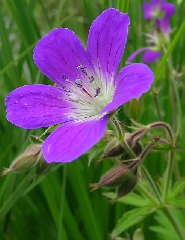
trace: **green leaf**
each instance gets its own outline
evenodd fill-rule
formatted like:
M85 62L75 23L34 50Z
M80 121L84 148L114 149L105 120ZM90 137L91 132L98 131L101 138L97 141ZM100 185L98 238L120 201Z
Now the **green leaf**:
M179 238L179 236L176 230L172 224L168 216L166 216L162 210L157 210L154 217L157 222L157 226L151 226L150 229L151 230L159 234L159 239L164 240L164 239L173 240L179 240L183 238ZM183 227L184 225L184 213L182 213L179 211L174 210L170 209L170 211L173 216L173 218L177 220L178 224L182 223L182 225L180 225L182 231L183 231L182 235L184 235Z
M175 197L182 192L185 188L185 178L181 179L178 183L177 181L169 194L169 197L170 199Z
M147 207L140 208L136 208L132 210L125 213L122 218L118 221L117 225L113 231L111 235L113 236L111 237L115 237L117 236L130 227L136 224L141 222L145 217L153 212L156 208L155 208L151 206L147 206Z
M151 229L152 231L159 234L159 236L158 240L168 239L169 240L179 240L178 236L177 236L172 232L174 231L169 231L172 229L164 229L164 227L160 226L154 226L150 227L150 231Z
M133 236L133 240L144 240L144 236L141 228L137 228L139 229L135 229L137 230L135 231Z
M178 198L176 199L168 199L168 204L169 204L175 207L180 208L185 208L185 199L183 198Z
M118 199L117 201L123 203L136 206L139 207L149 206L152 203L149 200L142 197L134 193L129 193L129 194L123 197ZM103 195L109 198L113 199L118 195L115 193L109 192L111 193L104 193Z

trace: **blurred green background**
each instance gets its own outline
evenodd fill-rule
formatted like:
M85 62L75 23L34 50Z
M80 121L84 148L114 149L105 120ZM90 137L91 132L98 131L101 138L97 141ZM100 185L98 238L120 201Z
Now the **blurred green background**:
M25 173L19 174L10 173L0 179L0 239L24 240L35 239L41 240L54 239L62 240L75 239L100 240L111 239L110 235L118 220L124 213L133 208L130 204L116 203L111 207L107 199L102 193L108 190L100 189L90 193L89 183L99 182L100 178L112 165L110 160L104 161L98 165L95 158L90 167L88 167L88 158L85 154L78 160L64 166L61 164L56 166L47 174L30 181L29 174ZM127 10L131 20L127 45L124 53L121 67L125 65L126 58L135 50L146 45L143 32L147 32L147 25L143 18L142 5L144 1L124 0L120 1L112 0L66 0L0 0L0 7L0 119L0 172L5 167L9 167L12 161L22 152L30 142L29 138L32 134L37 135L41 134L43 130L28 131L18 128L7 121L4 103L4 98L14 89L26 84L41 83L52 84L38 69L33 62L32 51L38 40L52 29L58 27L67 27L74 31L85 45L89 28L93 20L106 8L113 7ZM158 77L158 81L154 83L154 87L160 88L157 98L161 107L162 120L170 124L174 132L178 130L177 147L182 150L175 154L175 167L174 182L185 175L185 154L183 150L185 145L185 102L184 98L185 90L184 78L185 68L185 39L183 33L171 55L172 63L176 72L180 103L180 111L176 109L178 124L174 127L174 111L172 111L171 90L168 69L164 66ZM133 109L130 114L129 105L123 106L119 114L121 119L128 125L132 125L128 118L133 117L142 124L148 124L159 120L153 93L151 91L143 96L139 114ZM160 225L160 213L159 211L120 235L126 239L138 239L134 233L138 228L142 229L145 239L164 239L150 229L150 227ZM154 180L158 181L166 166L166 162L163 153L151 152L145 160L145 164ZM184 20L185 1L173 0L176 7L176 14L172 17L171 24L173 29L172 40ZM150 65L154 73L160 64L160 60ZM140 55L136 61L141 61ZM185 214L183 209L180 214Z

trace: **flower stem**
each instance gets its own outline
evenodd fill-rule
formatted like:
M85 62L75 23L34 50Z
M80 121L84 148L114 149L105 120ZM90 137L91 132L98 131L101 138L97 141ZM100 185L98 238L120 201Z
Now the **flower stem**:
M163 205L160 193L159 192L159 191L150 175L147 170L144 166L142 166L143 172L143 173L145 177L149 183L157 199L159 204L163 206Z
M173 169L174 161L174 153L172 149L169 154L169 157L167 169L165 176L166 176L165 179L164 189L163 196L163 203L165 203L168 193L169 189L171 185L171 178ZM164 127L168 133L171 141L172 147L175 147L175 143L173 133L169 125L165 123L161 122L155 122L157 123L150 124L151 129L152 128L159 127Z
M153 191L156 196L156 199L157 197L159 203L162 204L162 202L160 194L154 182L148 172L144 166L143 167L143 172L145 176L145 177L150 184L151 187ZM128 145L126 141L124 139L122 142L123 146L127 152L130 156L131 158L136 159L137 157L130 147Z
M169 125L163 122L156 122L149 125L149 126L151 129L157 127L161 127L165 128L169 135L171 141L174 147L174 140L173 133Z
M123 138L124 140L124 134L123 129L120 122L119 121L114 115L111 119L111 121L110 121L113 128L117 136L116 136L121 142Z
M163 196L163 202L165 202L168 195L169 188L171 187L171 178L173 169L174 161L174 154L173 149L171 152L170 150L169 156L167 169L165 174L166 174L164 189Z
M154 100L156 107L158 115L159 120L162 121L162 116L159 103L157 96L159 94L157 92L153 90L153 94Z

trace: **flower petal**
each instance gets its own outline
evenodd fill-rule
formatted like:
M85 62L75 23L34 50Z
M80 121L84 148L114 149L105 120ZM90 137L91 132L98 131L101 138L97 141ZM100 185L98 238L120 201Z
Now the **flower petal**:
M153 7L151 3L145 2L144 1L143 8L144 14L144 18L147 19L147 20L152 18L153 14Z
M141 95L149 90L154 79L153 73L147 65L138 63L134 63L136 64L131 64L123 68L122 69L118 75L116 79L116 84L117 86L115 92L114 97L111 103L106 106L101 112L102 113L113 110L113 109L117 108L132 99L141 97Z
M16 125L17 126L27 129L34 129L48 126L61 123L67 120L65 114L70 111L70 106L68 102L63 101L63 94L62 89L55 87L50 86L41 84L36 84L34 85L26 85L16 89L9 94L5 100L6 105L7 109L7 120Z
M64 76L71 81L73 81L81 76L81 71L77 67L81 65L86 67L90 72L92 68L92 65L89 57L82 44L78 38L73 32L68 29L64 28L58 28L53 30L48 34L41 39L37 44L34 50L34 54L33 56L35 63L40 70L49 78L59 85L63 85L64 81Z
M112 75L114 77L118 69L119 64L124 50L127 39L128 31L128 26L130 22L128 15L120 12L116 9L108 9L103 11L101 15L96 18L92 24L89 33L87 45L87 52L89 53L93 63L94 63L94 67L101 79L107 81L108 81Z
M165 15L163 19L157 19L156 22L157 25L161 30L163 32L166 34L169 34L171 30L170 22L170 18L174 13L175 15L175 8L174 4L168 3L164 3L162 6L162 11L165 12Z
M135 59L138 54L149 49L149 47L143 47L145 48L141 48L132 53L128 58L127 61L129 63Z
M96 120L87 121L79 123L69 122L64 124L58 128L47 138L43 144L42 149L43 155L45 159L48 163L55 162L71 162L79 157L88 150L99 141L99 140L103 135L106 129L108 118L109 117L105 116L103 118Z
M170 3L163 3L161 7L161 10L166 13L165 16L165 17L169 17L167 18L171 17L174 13L175 15L175 8L174 4Z
M142 60L147 63L150 63L155 61L163 54L161 52L151 51L152 50L149 50L145 51L145 52L142 57Z

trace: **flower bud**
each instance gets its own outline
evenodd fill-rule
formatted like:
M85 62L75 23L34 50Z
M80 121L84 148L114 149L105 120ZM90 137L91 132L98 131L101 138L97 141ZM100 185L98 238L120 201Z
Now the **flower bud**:
M113 138L108 144L105 149L103 154L98 160L99 163L101 161L108 157L115 157L121 155L121 158L126 160L131 158L130 157L129 155L125 150L125 148L124 148L122 143L116 138ZM125 133L125 140L130 147L131 147L133 151L136 155L137 156L142 152L142 148L141 144L137 141L138 142L133 141L130 136L132 135L128 133Z
M136 185L137 181L137 169L135 168L132 170L128 171L128 173L126 177L122 179L124 180L122 182L118 189L117 193L117 197L109 201L111 205L112 204L117 200L117 199L126 195L133 190Z
M133 172L133 169L129 169L129 166L128 166L121 164L113 168L108 172L104 175L100 182L101 183L91 184L90 183L90 187L94 187L92 190L92 191L100 187L114 187L121 186L125 184L129 185L128 184L132 179L133 175L135 175L135 172Z
M98 160L98 161L102 161L104 159L108 157L115 157L120 155L120 154L124 153L125 149L124 151L124 148L117 138L113 138L108 144L105 149L103 155L104 156L101 156Z
M126 105L125 110L129 118L138 119L140 116L142 112L142 99L140 98L136 99L133 99L129 101Z
M8 169L4 169L4 170L1 175L2 176L3 176L10 172L19 173L21 173L29 170L33 167L42 159L41 148L42 145L40 144L30 144L23 153L14 160Z

